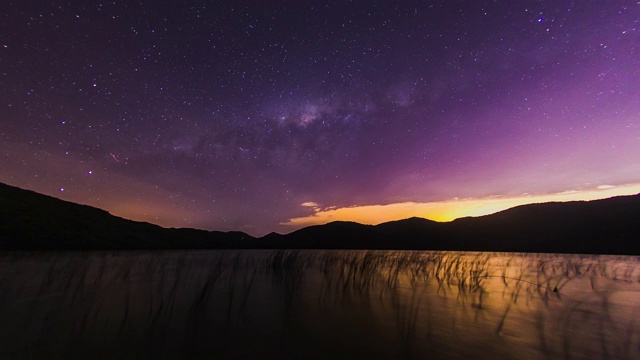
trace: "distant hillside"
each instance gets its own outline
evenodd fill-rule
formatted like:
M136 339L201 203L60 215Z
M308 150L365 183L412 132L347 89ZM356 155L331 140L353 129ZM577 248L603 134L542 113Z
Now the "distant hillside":
M629 254L640 255L640 195L614 197L605 200L546 203L523 205L490 215L457 219L451 222L441 223L419 218L413 218L385 223L374 226L340 222L305 228L284 236L280 241L281 246L293 248L325 248L392 249L527 252L603 254Z
M463 218L451 222L441 223L419 218L413 218L385 223L374 226L340 221L301 229L286 235L273 233L258 239L241 232L223 232L188 229L167 229L151 224L123 219L96 208L72 203L0 183L0 250L101 250L156 249L298 248L303 249L403 249L580 253L591 254L627 254L640 255L640 194L586 202L549 203L524 205L486 216Z
M114 216L103 210L88 206L73 203L0 183L0 249L9 250L67 250L130 249L190 249L235 247L237 242L250 245L254 238L241 232L213 232L191 229L168 229L148 223L133 221Z
M640 254L640 195L614 197L601 200L523 205L490 215L474 218L465 218L452 221L449 226L453 234L460 239L476 239L480 245L479 249L494 249L501 251L541 252L544 248L544 252L610 254Z

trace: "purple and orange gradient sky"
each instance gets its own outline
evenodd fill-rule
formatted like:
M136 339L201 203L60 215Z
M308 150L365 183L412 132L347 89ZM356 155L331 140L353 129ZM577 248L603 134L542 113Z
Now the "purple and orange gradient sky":
M166 226L241 231L260 236L272 231L285 233L307 225L342 219L371 223L416 216L440 220L490 213L522 203L590 199L640 192L640 3L633 1L436 1L422 2L368 1L190 2L124 1L110 2L13 1L0 4L0 181L65 199L102 208L120 216Z

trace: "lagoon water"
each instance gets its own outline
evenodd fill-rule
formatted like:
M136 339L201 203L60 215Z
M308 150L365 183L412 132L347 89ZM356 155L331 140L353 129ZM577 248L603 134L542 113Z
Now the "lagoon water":
M39 253L5 253L0 256L0 358L234 358L258 358L323 359L350 358L465 359L470 358L505 359L640 359L640 263L638 257L410 251L244 251Z

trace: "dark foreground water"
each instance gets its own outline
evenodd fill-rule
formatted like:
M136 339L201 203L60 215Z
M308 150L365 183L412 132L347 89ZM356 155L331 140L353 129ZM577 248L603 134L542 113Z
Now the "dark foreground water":
M187 252L1 254L0 259L0 358L114 358L324 358L563 359L640 359L640 263L637 257L401 251L203 251Z

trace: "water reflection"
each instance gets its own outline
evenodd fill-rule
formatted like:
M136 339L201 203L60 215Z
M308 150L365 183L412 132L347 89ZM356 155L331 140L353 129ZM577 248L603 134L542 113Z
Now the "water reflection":
M640 271L637 257L394 251L213 251L209 252L6 254L0 258L0 357L5 358L124 358L212 358L470 358L577 358L628 359L640 357L640 332L638 326Z

